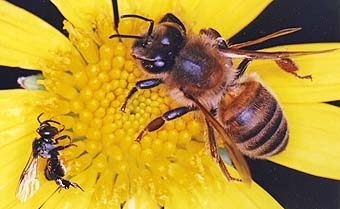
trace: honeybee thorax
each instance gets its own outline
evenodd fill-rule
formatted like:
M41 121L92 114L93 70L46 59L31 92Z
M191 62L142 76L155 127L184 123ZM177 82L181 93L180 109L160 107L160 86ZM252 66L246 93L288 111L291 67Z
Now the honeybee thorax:
M288 133L287 122L283 114L282 110L277 101L273 96L261 83L253 80L237 84L234 86L227 89L227 93L221 101L218 107L218 116L233 140L241 152L246 155L253 158L265 158L281 152L285 147L288 141Z
M225 75L226 71L225 67L227 60L219 55L218 50L212 46L211 40L204 38L200 36L193 36L195 37L188 38L184 46L180 51L176 58L174 67L171 73L171 76L179 85L188 87L198 91L201 90L205 91L210 90L220 85L225 81Z

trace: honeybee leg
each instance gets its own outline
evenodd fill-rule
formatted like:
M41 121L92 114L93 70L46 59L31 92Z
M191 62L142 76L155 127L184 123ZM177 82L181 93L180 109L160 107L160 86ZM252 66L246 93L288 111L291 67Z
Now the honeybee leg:
M227 169L221 156L219 152L218 147L215 136L214 131L214 130L208 121L206 121L208 132L208 136L210 148L211 154L214 159L218 164L222 172L228 181L241 181L241 179L235 178L231 176Z
M225 49L229 48L228 45L227 41L221 36L219 32L212 28L208 28L206 29L201 29L200 31L200 35L205 35L211 38L211 39L215 39L217 46L220 49Z
M122 106L121 109L122 112L125 112L126 107L129 99L140 89L150 89L155 87L162 83L164 81L161 79L148 79L146 80L142 80L137 82L133 88L131 89L126 97Z
M71 137L67 135L63 135L53 140L56 141L52 143L54 144L58 144L60 140L62 140L68 138L70 142L72 141Z
M159 23L168 22L176 23L176 25L178 25L182 28L185 33L186 30L184 24L174 15L171 13L167 13L167 14L163 16L163 17L160 21Z
M169 121L175 119L184 115L189 112L197 110L197 108L193 106L184 106L186 107L181 107L174 109L171 110L165 113L161 116L156 118L149 123L140 133L136 139L135 141L140 142L145 132L151 132L156 130L163 126L166 121Z
M246 59L248 58L244 59L243 59L236 69L237 71L236 79L240 78L244 73L248 66L252 60L250 59Z
M302 76L297 73L298 68L294 61L289 58L284 58L276 60L275 59L276 64L283 70L294 75L296 77L302 79L308 79L312 80L312 76L310 75Z

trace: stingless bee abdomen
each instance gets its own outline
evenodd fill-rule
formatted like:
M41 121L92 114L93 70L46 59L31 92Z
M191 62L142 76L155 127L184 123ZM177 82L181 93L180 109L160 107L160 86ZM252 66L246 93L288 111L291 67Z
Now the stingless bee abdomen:
M288 129L286 119L278 102L270 92L260 83L253 80L252 80L241 83L237 83L233 86L228 88L225 97L220 101L218 112L219 116L230 136L242 153L252 158L265 158L276 154L284 150L288 141Z
M57 156L55 156L53 157L48 159L47 161L47 165L45 168L45 176L47 179L48 180L55 180L59 178L64 177L65 173L65 169L60 160Z

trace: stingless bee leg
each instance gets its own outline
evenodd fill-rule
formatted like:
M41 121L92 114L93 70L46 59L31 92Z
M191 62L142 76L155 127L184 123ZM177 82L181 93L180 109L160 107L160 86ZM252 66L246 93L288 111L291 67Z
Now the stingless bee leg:
M65 189L69 189L70 186L77 188L78 188L82 191L84 192L84 191L77 183L68 181L69 180L64 179L59 177L59 179L58 177L55 181L59 187L61 187Z
M70 141L71 144L72 140L70 136L66 135L63 135L53 140L56 141L52 143L54 144L58 144L60 140L62 140L68 138Z
M140 133L136 139L135 141L140 142L145 132L151 132L156 130L163 126L165 122L175 119L184 115L189 112L197 110L198 109L194 106L184 106L186 107L181 107L173 109L169 111L168 111L161 116L156 118L149 123Z
M70 143L70 144L63 146L58 146L52 149L50 152L57 152L65 149L71 146L73 146L77 147L77 145L75 144Z
M42 203L38 209L41 209L50 198L58 191L60 191L61 187L58 187L46 200Z
M241 179L236 178L232 177L227 169L221 156L220 155L213 128L212 127L208 121L206 121L208 132L208 137L209 141L210 149L211 154L214 159L218 164L222 172L228 181L241 181Z
M126 201L125 201L121 203L120 204L120 209L123 209L126 203Z
M126 97L122 106L121 109L122 112L125 112L126 107L129 99L140 89L150 89L155 87L164 82L163 81L162 79L148 79L146 80L138 81L132 89L131 89Z

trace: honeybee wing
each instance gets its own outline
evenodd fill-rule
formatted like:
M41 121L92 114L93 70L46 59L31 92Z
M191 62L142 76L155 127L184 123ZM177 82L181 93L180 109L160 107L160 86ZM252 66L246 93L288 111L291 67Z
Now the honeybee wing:
M252 50L237 49L231 48L227 48L229 49L219 49L219 50L222 54L223 55L230 58L237 58L254 60L258 59L263 60L280 60L294 56L301 56L331 52L339 49L335 48L337 49L332 49L313 51L285 51L267 52Z
M186 97L192 100L200 109L204 115L206 119L214 128L220 135L224 146L230 158L236 169L240 175L243 183L250 184L252 179L251 178L251 174L247 163L244 157L231 139L231 138L224 128L210 113L198 100L190 95L186 95Z
M16 196L20 201L25 202L30 198L32 197L35 192L39 189L40 183L39 185L39 181L37 178L37 173L38 157L33 157L33 153L31 153L30 157L24 168L22 172L19 180L19 184L17 188L17 192Z
M264 42L271 39L281 36L296 32L302 29L303 28L286 28L288 29L283 29L275 32L273 33L260 38L253 40L241 43L233 44L229 45L229 48L238 49L249 46Z
M307 78L308 79L312 79L311 75L302 76L298 74L297 73L298 68L294 61L289 57L296 56L300 56L331 52L339 49L331 49L315 51L284 51L270 52L266 52L251 50L236 49L232 48L227 48L229 49L219 49L223 56L230 58L237 58L246 59L250 61L253 60L271 60L275 61L278 66L285 71L292 74L297 77L303 79Z

